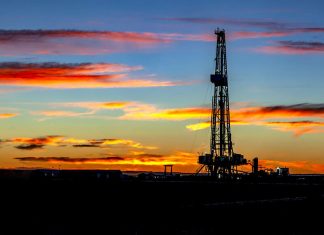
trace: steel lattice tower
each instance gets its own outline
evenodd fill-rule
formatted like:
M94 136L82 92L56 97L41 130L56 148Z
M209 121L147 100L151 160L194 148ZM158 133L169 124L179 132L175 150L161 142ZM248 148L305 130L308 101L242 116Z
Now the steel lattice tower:
M218 161L216 158L220 157L231 158L226 160L231 160L233 151L231 136L230 121L229 96L228 91L227 64L226 53L226 49L225 30L216 30L215 33L217 37L216 58L215 60L216 64L215 69L215 73L211 75L211 81L214 85L214 93L212 101L211 129L211 135L210 152L212 157L214 161ZM231 170L230 165L221 169L212 169L214 173L221 171L225 172L230 173ZM218 167L214 165L214 168L220 168Z
M211 128L210 150L210 154L206 154L202 156L199 156L199 163L205 165L212 176L223 176L223 177L234 174L236 166L246 164L246 160L243 155L233 153L233 146L231 137L230 116L228 85L227 68L226 49L225 30L220 30L218 29L214 32L217 38L216 55L215 63L216 63L214 74L211 74L210 79L214 86L214 93L212 99ZM202 169L201 167L198 172Z

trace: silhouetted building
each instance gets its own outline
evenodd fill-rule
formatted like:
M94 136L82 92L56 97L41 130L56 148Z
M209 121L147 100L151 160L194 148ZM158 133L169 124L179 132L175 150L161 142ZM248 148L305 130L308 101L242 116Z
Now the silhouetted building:
M258 158L257 157L253 159L252 166L252 173L256 175L257 173L258 175L259 169L259 165Z
M276 173L280 176L288 176L289 174L289 168L283 167L277 167L276 169Z

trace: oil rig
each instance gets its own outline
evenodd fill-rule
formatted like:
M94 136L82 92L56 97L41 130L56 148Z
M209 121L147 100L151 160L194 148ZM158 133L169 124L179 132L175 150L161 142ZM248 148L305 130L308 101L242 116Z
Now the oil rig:
M198 157L198 162L201 166L196 173L199 173L204 168L206 169L209 175L219 178L230 178L238 173L237 166L248 164L247 161L242 154L234 153L231 135L230 111L229 102L228 81L227 68L226 49L225 30L216 29L215 33L217 40L216 46L215 71L214 73L210 75L210 80L214 88L214 93L212 97L211 126L210 149L210 153L205 154Z

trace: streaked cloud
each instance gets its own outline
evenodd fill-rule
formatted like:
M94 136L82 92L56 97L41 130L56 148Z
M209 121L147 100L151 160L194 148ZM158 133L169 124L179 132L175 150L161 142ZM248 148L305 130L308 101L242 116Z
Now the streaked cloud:
M283 37L296 34L315 33L324 33L324 27L297 27L292 24L283 22L259 19L245 19L223 18L206 18L178 17L173 18L161 18L160 20L180 22L190 23L205 24L209 24L226 25L243 28L247 28L247 30L239 31L229 31L228 39L233 40L243 39L264 38ZM267 51L273 52L274 48L265 47L260 49ZM251 30L255 28L258 28L258 30ZM262 30L267 30L265 31L259 31Z
M62 136L53 135L49 136L34 138L27 138L23 137L13 138L7 141L10 142L18 143L31 144L48 145L54 145L61 141L64 137Z
M125 159L121 157L115 157L95 158L79 158L59 157L19 157L14 159L17 159L15 160L24 161L39 162L58 163L65 163L84 164L105 164L115 162L122 161Z
M244 108L235 110L232 110L231 115L234 119L238 119L238 120L242 119L246 120L250 119L254 119L262 120L260 119L279 118L283 118L306 117L311 117L324 118L324 104L320 103L319 104L303 103L298 104L290 105L277 105L273 106L255 107Z
M120 64L99 63L95 64L91 63L69 64L57 63L36 63L2 62L0 65L0 85L13 86L38 87L47 88L67 89L84 88L109 88L132 87L145 87L172 86L177 84L176 82L164 81L158 81L150 79L132 79L127 77L127 72L143 69L141 66L131 66Z
M230 40L247 39L260 38L264 38L283 37L297 34L314 33L324 33L324 28L313 28L309 27L311 28L283 28L266 31L238 31L230 32L228 36Z
M129 167L129 169L145 169L143 168L136 168L136 166L162 166L166 164L172 164L179 167L184 166L193 166L189 169L195 169L197 156L196 154L184 152L177 152L168 155L152 154L130 155L121 156L93 157L78 158L68 157L17 157L15 159L21 162L29 162L34 163L36 162L48 164L62 164L68 166L81 164L86 166L92 165L103 166L108 165L115 166L122 166ZM284 161L265 159L259 159L259 165L261 169L269 169L274 170L278 167L286 167L290 168L290 172L295 174L302 173L324 173L324 164L318 163L314 163L310 161ZM248 167L247 171L250 171Z
M196 123L194 124L186 125L186 128L192 131L195 131L204 129L209 128L211 124L210 121L205 121L203 122Z
M5 142L13 143L18 144L16 143L20 144L14 147L21 150L29 150L40 149L47 145L55 145L64 137L58 136L45 136L47 137L31 138L19 138L21 137L11 139L9 140L5 140Z
M305 120L301 120L303 121L298 121L282 122L284 121L268 122L264 123L264 125L265 125L280 131L284 131L293 132L295 136L298 136L309 133L323 133L324 131L324 122Z
M186 128L192 131L202 130L210 127L211 123L210 121L203 121L205 122L201 122L193 124L186 125ZM243 121L233 120L231 120L231 125L251 125L251 123Z
M108 102L102 103L100 104L100 108L107 109L122 109L131 105L135 103L134 102L120 101L114 101L116 102L112 101L114 102Z
M95 114L94 113L93 111L87 112L75 112L59 110L48 110L46 111L32 112L32 114L37 115L39 115L47 117L75 117L79 116Z
M250 125L263 126L267 126L275 130L289 132L293 132L295 136L300 136L304 134L313 133L323 133L324 131L324 122L313 121L309 120L297 121L269 121L271 122L263 121L257 121L250 120L248 121L231 121L231 125ZM205 129L210 127L210 121L204 121L206 122L201 122L193 124L187 125L186 128L192 131L196 131Z
M16 146L17 149L26 150L31 150L44 148L42 147L45 145L41 144L34 144L30 143L32 144L23 144Z
M131 101L111 101L109 102L79 102L57 103L52 105L57 106L73 108L83 108L89 110L85 112L77 112L60 110L46 111L42 111L34 112L33 114L46 116L47 117L56 117L79 116L96 113L100 110L120 110L124 113L120 116L116 117L117 119L124 120L172 120L176 121L194 119L199 119L209 117L210 113L210 108L195 107L185 108L165 109L161 109L152 104L148 104L139 102Z
M322 42L297 41L278 41L273 45L260 47L255 49L255 51L270 54L320 54L324 53L324 43Z
M237 26L249 27L270 28L270 29L277 28L281 28L285 26L286 26L286 24L281 22L264 20L260 19L243 19L221 18L205 18L199 17L195 18L191 17L177 17L171 18L160 18L160 20L171 21L185 22L189 23L208 24L228 25Z
M308 120L277 121L269 121L269 119L283 119L310 118L315 118L324 119L324 104L314 104L302 103L304 104L270 106L262 107L253 107L236 109L232 110L231 115L232 118L231 123L233 125L248 125L267 126L273 129L280 131L284 131L293 132L295 136L299 136L308 133L319 133L324 132L324 122L320 121ZM186 128L192 131L202 130L210 127L210 121L201 122L187 125Z
M57 106L72 108L82 108L92 110L102 109L113 110L120 109L124 109L131 106L138 106L143 105L137 102L129 101L109 101L105 102L71 102L59 103L55 103L52 105Z
M177 40L201 41L207 39L203 37L205 36L191 34L171 33L164 33L142 32L127 32L105 31L96 31L74 30L36 30L27 29L23 30L0 30L0 42L4 43L11 42L19 42L23 41L27 42L37 40L60 39L64 38L67 39L89 39L96 40L125 42L142 43L165 43Z
M62 147L62 146L85 147L99 147L103 148L111 146L121 147L125 148L126 147L138 149L145 149L152 150L158 148L154 146L147 146L133 140L125 139L118 139L114 138L104 139L80 139L62 136L54 135L50 135L50 136L31 138L22 137L14 138L7 140L3 140L3 142L18 144L15 148L23 150L27 150L40 149L46 146L58 146Z
M257 107L253 107L243 108L231 110L231 119L238 124L244 124L245 121L252 120L262 120L272 118L281 118L304 117L309 117L324 118L324 104L316 104L303 103L299 104L289 105L284 105ZM154 106L150 106L146 109L134 110L125 110L126 114L121 117L121 119L150 120L158 119L167 120L185 120L194 119L209 118L211 113L211 109L203 107L178 108L172 109L158 109Z
M157 166L161 166L166 164L185 165L190 165L196 162L196 154L189 153L185 152L177 152L168 155L152 154L147 154L147 153L135 155L117 156L113 156L97 158L96 157L90 158L89 157L83 158L59 157L19 157L14 159L24 162L38 162L49 163L72 164L85 164L108 165L138 165Z
M110 146L114 145L118 146L118 145L131 147L139 149L157 149L157 147L153 146L145 146L138 142L132 141L134 140L122 139L92 139L94 140L89 140L88 142L94 145L106 146Z
M95 114L101 110L120 110L123 112L141 112L139 111L147 112L150 110L156 110L155 106L138 102L130 101L108 101L106 102L74 102L54 103L48 104L53 110L47 110L37 111L31 112L31 114L45 117L40 120L46 120L47 118L62 117L75 117ZM83 111L72 111L62 110L62 108L68 108L69 110L74 109L79 109L77 108L86 109Z
M215 41L215 37L212 35L205 33L207 34L186 34L176 33L172 33L164 34L166 33L162 33L157 35L161 36L161 37L171 41L194 41L209 42L213 42Z
M47 110L31 112L31 114L38 116L42 116L43 117L38 120L42 121L46 121L45 120L50 118L65 117L80 117L84 116L95 115L98 111L103 110L123 110L130 106L135 105L135 103L133 102L115 101L111 102L79 102L59 103L53 104L54 106L65 107L70 109L73 108L83 108L87 110L88 111L75 111L57 110L59 109L51 110Z
M93 144L77 144L73 145L73 147L80 148L96 147L101 147L99 145Z
M292 32L286 31L274 31L264 32L246 31L240 31L236 32L233 32L229 34L229 39L232 40L244 39L261 38L265 38L282 37L287 36L293 34Z
M121 116L120 119L129 120L179 120L198 119L205 118L210 116L210 109L208 108L195 107L189 108L167 109L158 109L154 107L148 107L147 111L146 109L125 110L125 115Z
M18 116L18 113L0 113L0 119L5 119L14 117Z
M261 106L236 108L231 110L231 125L249 125L266 126L276 130L293 132L297 136L308 133L313 133L322 132L322 122L310 119L320 119L324 118L324 104L320 104L300 103L302 104L287 105ZM66 111L38 112L39 115L58 117L73 116L72 117L90 114L94 114L101 110L121 110L123 113L119 116L111 117L120 120L161 120L176 121L209 119L211 114L211 109L206 107L196 107L165 109L161 109L152 104L148 104L132 101L111 101L109 102L81 102L59 103L54 105L65 107L86 108L86 112L70 112L64 113ZM203 121L201 122L186 125L187 130L195 131L205 129L210 127L210 121ZM295 120L298 118L304 118L304 120Z
M127 52L138 49L149 48L161 44L165 44L177 41L209 41L214 40L209 35L199 34L164 33L142 32L126 32L104 31L69 30L37 30L25 29L23 30L0 30L0 53L4 55L31 54L80 54L84 55L113 53L118 52Z

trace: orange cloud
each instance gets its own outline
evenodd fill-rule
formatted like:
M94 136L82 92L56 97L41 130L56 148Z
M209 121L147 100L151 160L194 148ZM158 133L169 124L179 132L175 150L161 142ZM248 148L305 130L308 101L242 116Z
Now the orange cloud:
M18 115L17 113L0 113L0 119L3 119L10 118L14 117Z
M306 120L290 121L265 121L268 119L286 119L306 117L317 118L324 118L324 104L309 104L305 103L303 104L270 106L262 107L253 107L236 109L232 110L231 115L231 124L236 125L253 125L268 126L276 130L283 131L288 131L293 132L297 136L308 133L316 133L323 132L324 123L319 121ZM193 131L204 129L210 127L210 122L208 121L187 125L186 128Z
M115 145L116 146L126 148L124 147L129 147L139 149L148 149L152 150L158 148L154 146L147 146L135 141L127 139L89 139L91 140L83 139L78 139L69 137L61 136L56 136L49 136L34 138L24 138L26 137L19 138L15 138L4 141L11 143L19 143L20 145L14 147L25 150L30 150L42 148L45 146L62 146L71 145L74 147L103 147Z
M313 117L324 118L324 104L314 104L302 103L304 104L286 105L271 106L259 107L253 107L237 109L231 110L231 117L233 124L246 124L246 122L254 122L267 119L274 118L308 117ZM211 113L211 109L202 107L185 108L169 109L160 110L156 108L151 106L152 107L145 107L148 109L136 110L126 110L126 114L120 118L123 119L142 119L146 120L153 119L178 120L197 119L209 117Z
M43 148L45 146L64 146L67 144L83 144L88 143L88 141L83 139L68 138L63 136L59 136L53 135L52 136L48 136L35 138L24 138L26 137L13 138L9 140L6 140L6 142L14 143L18 143L21 145L15 146L15 147L19 149L30 150L39 148Z
M61 142L64 137L62 136L45 136L47 137L31 138L26 138L22 137L16 138L11 139L10 142L18 143L29 144L50 145L55 145L59 142Z
M179 120L198 119L205 118L210 116L210 109L208 108L192 107L194 108L187 108L171 109L159 110L154 107L150 106L152 107L147 107L146 106L147 110L143 109L134 109L136 110L128 109L130 110L125 110L126 113L119 119L141 120Z
M271 122L257 122L249 121L251 122L239 121L234 121L236 120L232 121L231 122L232 125L249 125L268 126L276 130L281 131L293 132L295 136L298 136L309 133L320 133L324 132L324 122L319 122L307 120L303 121ZM187 125L186 128L192 131L195 131L205 129L210 127L210 121L206 121L204 122L203 122Z
M195 131L205 129L210 127L210 121L206 121L204 122L203 122L187 125L186 128L192 131ZM231 120L231 125L249 125L250 123L242 121L235 120Z
M306 120L305 121L301 121L281 122L270 122L264 123L264 125L269 126L281 131L289 131L294 132L295 136L299 136L308 133L317 133L324 132L324 122L312 121Z
M145 87L168 86L176 85L176 82L164 81L156 81L148 79L128 79L125 73L116 74L116 72L127 72L141 69L141 66L130 66L118 64L107 64L103 63L95 64L86 63L80 64L41 63L21 63L13 62L11 63L0 63L0 85L35 87L56 88L70 89L79 88L103 88L126 87Z
M282 131L290 131L294 132L296 136L307 133L323 132L317 128L322 127L322 123L318 121L307 120L287 121L271 121L274 119L281 119L302 118L306 117L311 118L324 118L324 104L311 104L306 103L302 104L269 106L259 107L238 108L231 111L231 125L251 125L268 126L274 129ZM37 112L45 116L77 116L91 114L103 109L113 110L117 109L122 111L124 114L116 118L123 120L165 120L176 121L200 119L205 118L209 118L211 114L211 109L203 107L180 108L170 109L160 109L153 105L131 101L113 101L111 102L82 102L55 104L59 106L76 107L89 109L89 112L53 111L47 112L49 111ZM187 125L186 128L193 131L204 129L210 126L209 120L208 121Z
M303 104L287 105L268 106L264 107L254 107L238 109L231 112L231 116L235 119L254 120L259 120L273 118L281 118L304 117L315 117L324 118L324 104L315 104L301 103Z
M103 166L109 165L118 167L117 169L143 170L147 170L146 166L149 166L151 171L152 169L161 170L163 165L171 164L175 166L175 169L182 169L187 172L194 172L198 166L196 162L197 158L196 154L184 152L175 152L175 153L166 155L154 154L145 154L118 156L111 156L98 158L94 157L77 158L67 157L19 157L14 159L23 162L38 162L48 164L63 164L63 169L65 164L70 169L72 164L77 166L83 165L87 168L91 165L96 165L96 169L101 169L100 165ZM287 167L290 169L290 173L296 174L315 173L315 174L324 173L324 164L315 163L308 161L289 161L267 160L260 159L259 162L260 169L269 169L276 170L277 167ZM250 168L246 168L245 171L250 171ZM153 166L159 167L161 168L156 168Z
M267 125L271 126L275 126L292 127L309 127L320 126L324 126L324 122L311 121L305 120L306 121L301 121L283 122L268 122Z
M162 166L167 164L182 165L189 165L196 164L196 155L194 154L183 152L176 152L173 154L168 155L152 154L145 154L121 156L112 156L100 158L81 158L59 157L19 157L14 159L25 162L42 162L49 163L72 164L85 164L108 165L131 165L154 166Z
M205 129L210 127L210 121L207 121L203 122L192 124L186 126L186 128L192 131L195 131Z
M208 108L195 107L191 108L165 109L159 109L155 106L151 104L147 104L133 101L114 101L110 102L83 102L61 103L53 104L57 106L70 107L76 107L88 109L94 111L102 110L106 109L109 110L113 110L117 109L122 110L125 114L117 118L124 120L172 120L176 121L179 120L198 119L210 116L210 109ZM53 115L57 114L58 116L61 114L65 116L65 111L60 111L54 112L53 110ZM77 116L78 113L71 112L73 113L68 112L66 115ZM37 113L47 115L47 110L42 112ZM83 114L79 113L81 115Z
M292 132L297 136L308 133L316 133L323 132L323 122L309 120L287 121L263 121L269 119L281 119L302 118L306 117L317 118L324 118L324 104L312 104L304 103L302 104L288 105L261 107L255 107L239 109L232 112L232 117L248 122L252 125L261 125L268 126L280 131L288 131Z
M115 102L106 102L101 104L100 107L106 109L121 109L126 107L134 103L130 102L127 102L117 101Z
M162 119L180 120L191 119L197 119L210 116L210 109L206 108L185 108L183 109L173 109L161 111L153 114L152 115L153 118Z
M43 162L54 163L65 163L84 164L104 164L121 161L125 159L121 157L115 157L95 158L79 158L59 157L20 157L18 158L14 158L21 161Z
M27 150L40 149L44 147L46 145L57 145L62 141L63 137L61 136L45 136L47 137L31 138L14 138L6 141L6 142L19 143L19 145L14 147L18 148L16 149Z
M319 174L320 173L324 173L324 164L320 164L307 161L287 161L267 160L260 160L260 165L265 168L274 169L275 171L276 167L286 167L290 168L290 173L298 174L313 173Z
M127 146L140 149L157 149L157 147L153 146L145 146L138 142L132 141L134 140L120 139L100 139L98 140L90 140L88 141L92 144L100 144L101 146L118 145Z
M106 102L75 102L57 103L50 104L53 106L59 106L73 108L83 108L91 110L102 109L114 110L115 109L123 109L127 107L132 106L140 105L140 103L129 101L108 101Z

